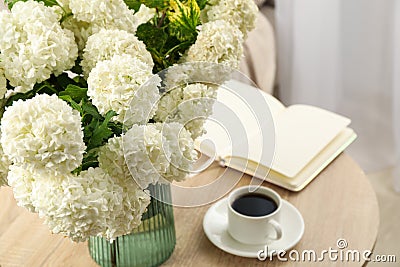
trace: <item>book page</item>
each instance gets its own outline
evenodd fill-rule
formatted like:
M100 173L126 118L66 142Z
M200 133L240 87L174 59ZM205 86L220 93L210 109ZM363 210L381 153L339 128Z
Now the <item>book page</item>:
M224 159L236 158L243 162L242 170L246 168L246 164L260 163L260 168L270 167L276 172L288 177L294 177L311 161L345 128L350 124L350 119L317 107L305 105L294 105L286 108L275 98L251 86L231 81L219 89L217 101L214 107L214 113L206 123L205 128L208 132L197 141L204 141L200 151L209 156L218 156ZM237 166L238 160L234 160Z
M267 107L262 107L265 113L267 109L274 119L279 114L287 108L277 99L273 96L261 90L254 87L234 80L230 80L223 86L230 89L230 90L235 92L243 98L249 102L249 104L256 104L252 97L262 97L267 105ZM217 97L220 101L224 101L222 96ZM259 105L263 103L258 103ZM253 91L256 90L256 92Z
M334 113L324 110L320 108L306 105L294 105L289 107L282 113L278 117L275 122L276 139L275 156L272 169L288 177L294 177L344 129L350 124L350 119L344 117Z
M244 172L250 175L293 191L300 191L310 182L330 163L341 153L355 140L357 136L351 128L346 128L342 131L315 157L294 177L288 177L269 169L269 168L251 161L250 160ZM243 169L243 159L233 158L229 162L229 166L235 169Z
M246 159L248 158L256 162L262 162L269 165L272 160L275 142L273 117L285 110L283 104L273 97L251 86L243 84L236 81L232 80L221 86L218 92L217 100L214 105L212 114L205 124L206 134L196 140L196 147L202 152L210 157L214 157L218 156L225 159L232 156Z

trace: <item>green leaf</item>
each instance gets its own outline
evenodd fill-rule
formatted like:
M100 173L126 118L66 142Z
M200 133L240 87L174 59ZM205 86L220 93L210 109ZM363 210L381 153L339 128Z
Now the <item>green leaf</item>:
M90 168L91 167L96 168L94 167L98 167L99 164L98 159L98 149L96 148L88 151L84 156L81 167L81 170L86 170Z
M83 171L89 169L90 167L95 168L99 166L99 162L98 162L97 158L92 158L94 159L88 159L82 162L82 166L81 164L80 171L78 172Z
M47 6L51 6L58 5L58 2L55 0L37 0L35 1L42 2Z
M81 166L80 166L71 172L74 174L78 174L78 176L80 172L88 169L91 167L95 168L99 166L98 157L98 148L96 148L88 151L84 154Z
M8 98L5 104L5 106L10 106L12 105L14 101L31 99L32 98L37 94L43 94L43 93L51 95L57 93L57 91L49 82L45 81L43 82L35 85L33 89L27 92L23 93L18 93Z
M79 74L79 75L83 73L83 72L82 68L80 64L81 60L79 57L75 62L75 65L71 68L71 72L76 73L74 74Z
M69 79L68 76L64 76L59 79L53 74L47 79L42 83L45 84L52 88L53 88L54 93L56 93L57 94L65 89L59 82L60 81L65 78L65 79ZM70 79L69 81L72 82L74 81ZM64 84L64 82L69 83L66 81L62 81Z
M124 0L125 4L130 8L128 9L133 9L136 13L139 10L141 3L139 0Z
M185 41L187 42L183 42L179 43L166 52L166 55L170 57L176 54L175 56L177 56L177 60L179 59L181 55L175 53L178 51L184 51L192 45L194 43L191 41Z
M170 63L165 54L171 47L167 46L169 35L165 32L163 28L159 28L156 26L148 22L139 26L136 33L138 39L144 42L147 50L151 53L155 65L153 70L156 73L166 68L175 62Z
M164 10L164 9L168 8L169 4L169 0L140 0L140 2L150 8L156 8L160 11Z
M105 116L104 120L98 127L97 126L93 132L92 136L88 145L88 149L90 149L98 147L104 144L107 139L113 135L113 131L108 127L108 123L110 122L111 118L117 115L117 113L111 110L111 111L107 112Z
M59 98L69 103L73 109L77 110L78 111L79 111L82 115L83 111L80 105L74 101L70 95L60 95Z
M114 122L110 122L109 121L108 126L113 132L116 136L120 136L123 132L124 128L123 124ZM125 130L127 130L126 128Z
M159 28L149 22L142 24L137 28L136 35L137 36L139 40L143 41L148 49L154 49L160 51L162 50L168 38L168 34L163 30L165 29Z
M136 34L139 40L142 40L145 44L147 49L151 54L155 65L153 70L155 74L156 73L162 70L167 68L177 62L189 47L195 42L195 38L191 40L186 41L182 41L178 40L176 36L169 35L164 27L160 28L149 22L139 26L137 30Z
M66 88L70 83L75 84L76 82L72 79L69 77L67 73L62 73L62 74L56 77L55 78L55 79L57 83L61 88Z
M84 134L84 138L85 144L89 144L94 131L98 126L99 125L99 121L100 120L91 118L92 119L88 122L90 123L85 123L84 130L83 129Z
M186 2L182 2L178 0L171 0L170 4L171 10L167 12L167 16L169 21L170 21L169 26L170 34L176 36L178 40L183 41L191 40L195 40L197 36L197 31L196 27L200 24L200 9L196 1L197 0L189 0Z
M74 101L78 103L81 102L82 99L87 99L87 88L82 88L78 86L72 84L68 84L65 90L59 93L59 96L70 96Z
M169 66L169 64L167 60L165 60L164 54L161 53L156 50L157 49L148 48L148 50L151 54L155 65L152 72L157 73L167 67L165 66Z
M84 115L89 115L98 120L102 120L103 118L94 105L89 102L85 101L83 101L82 106L83 111Z
M159 28L149 22L139 26L136 33L138 39L144 42L147 50L151 53L153 60L155 64L154 70L157 74L157 72L164 69L169 66L168 62L166 60L165 55L165 51L170 48L165 46L168 40L168 35L163 28Z
M12 105L14 101L22 100L26 100L31 98L35 96L36 93L32 91L30 91L26 93L18 93L8 98L6 103L5 104L6 108L7 107Z
M87 82L82 76L77 76L73 78L73 81L78 85L83 88L87 88L88 87Z
M44 94L42 93L49 94L49 95L56 94L58 92L56 88L53 87L55 86L47 81L44 81L44 82L40 84L36 84L34 87L33 91L37 94Z
M206 5L207 5L208 1L209 0L196 0L197 3L201 11L202 10L203 10Z

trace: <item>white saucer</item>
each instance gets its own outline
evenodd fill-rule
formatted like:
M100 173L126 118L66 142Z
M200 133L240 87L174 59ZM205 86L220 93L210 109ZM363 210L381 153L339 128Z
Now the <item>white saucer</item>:
M232 238L230 234L227 231L227 197L213 204L206 213L203 222L203 228L206 235L213 244L222 250L228 253L239 256L251 258L257 258L257 251L265 249L265 245L247 245L239 242ZM296 245L300 240L304 232L304 221L299 211L291 204L285 200L282 200L282 205L280 218L283 234L280 240L271 242L268 246L268 251L288 250Z

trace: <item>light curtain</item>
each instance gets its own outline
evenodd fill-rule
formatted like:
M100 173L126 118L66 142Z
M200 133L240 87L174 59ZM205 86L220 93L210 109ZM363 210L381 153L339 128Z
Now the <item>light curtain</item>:
M367 172L376 171L395 166L393 174L396 188L400 191L400 1L389 0L277 0L276 20L277 26L279 95L284 104L305 103L322 107L344 115L352 119L351 127L358 133L358 138L347 151Z

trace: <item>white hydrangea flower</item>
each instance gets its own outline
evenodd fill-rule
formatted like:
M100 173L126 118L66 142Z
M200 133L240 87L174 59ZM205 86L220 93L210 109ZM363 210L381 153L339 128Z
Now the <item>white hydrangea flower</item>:
M143 4L141 4L138 11L134 14L135 20L136 18L136 23L138 26L147 22L152 19L155 15L156 13L156 9L154 8L150 8Z
M18 2L12 7L11 12L3 11L0 14L0 48L0 59L5 71L5 76L9 81L12 86L16 87L15 91L25 92L31 89L35 83L44 81L49 78L52 73L59 75L65 70L69 69L73 66L78 55L78 51L72 31L62 29L58 21L59 15L51 8L47 7L41 2L30 0L26 2Z
M136 31L138 24L137 18L134 15L134 10L130 10L123 0L88 0L84 1L78 0L70 0L69 6L72 11L73 15L77 20L86 22L90 23L98 28L114 29L118 29L127 31L133 33Z
M147 188L149 184L154 184L158 182L161 174L165 173L169 165L169 161L171 153L164 137L154 124L149 124L147 125L134 125L131 129L127 131L123 137L123 149L126 162L131 174L137 183L142 188Z
M194 142L189 131L187 131L183 125L179 123L174 122L170 123L157 124L157 126L161 131L166 140L167 144L169 147L169 151L171 151L170 163L166 171L162 177L171 182L175 180L176 181L180 181L184 180L187 174L192 170L192 166L194 162L197 158L197 153L194 147Z
M108 143L104 147L100 149L99 156L100 167L106 169L108 173L114 177L120 177L126 181L132 180L132 175L141 188L146 188L150 184L161 182L160 178L163 178L170 182L174 180L179 181L183 180L190 171L193 163L197 158L197 153L194 148L194 142L190 134L181 123L172 123L165 123L149 124L145 126L140 126L136 125L123 136L110 139Z
M123 120L124 125L130 127L134 124L144 124L148 122L154 115L156 111L157 104L160 98L159 90L161 79L158 75L153 75L150 79L143 84L136 92L134 97L129 104L129 108L125 115L124 122Z
M133 178L125 161L123 145L123 137L115 137L109 139L107 144L100 148L98 159L100 168L104 169L123 189L123 206L124 210L115 216L109 223L109 228L106 233L107 239L112 239L116 237L130 232L140 224L141 217L150 202L149 192L145 192L141 189Z
M13 103L13 105L7 108L3 115L1 123L1 144L5 153L13 163L28 163L40 167L45 167L53 170L57 172L69 172L80 166L83 158L83 154L86 148L83 139L83 134L81 126L81 118L79 112L71 108L67 103L60 99L55 95L51 96L44 94L42 95L37 95L33 98L25 101L19 100Z
M131 33L135 33L139 25L145 23L155 16L156 12L154 8L149 8L142 4L135 14L133 10L129 10L123 1L97 1L90 0L92 1L72 1L72 5L75 12L72 16L68 16L61 24L64 28L73 32L80 52L82 52L90 35L97 33L102 29L113 30L123 30ZM58 1L60 6L65 10L64 13L72 12L69 8L69 4L70 0L61 0L63 1ZM109 9L105 11L100 7L101 5L112 6L112 13ZM98 8L100 8L102 12L98 12ZM95 6L96 8L91 8Z
M115 226L109 227L106 234L107 238L112 239L118 236L126 234L130 232L140 224L142 214L146 211L146 207L150 204L149 192L142 190L133 178L129 169L125 161L124 153L123 140L124 137L114 137L109 139L107 144L100 148L98 157L100 168L104 169L123 189L123 212L116 213L114 218L109 222ZM150 182L144 182L141 187L143 188L147 187ZM139 170L138 174L140 174L147 170ZM143 181L145 179L137 179Z
M48 7L51 8L55 14L56 13L58 16L58 21L62 21L61 20L65 14L64 10L63 9L60 5L55 5Z
M205 7L201 12L201 19L203 23L218 20L222 20L226 21L232 25L236 25L240 30L246 38L248 33L255 28L256 23L256 19L258 8L254 1L244 0L210 0Z
M27 209L32 212L35 212L35 208L32 202L32 196L33 184L35 180L34 175L26 166L22 165L10 165L7 180L8 178L8 185L12 187L14 196L18 206L23 207Z
M11 165L11 161L9 160L8 156L4 154L4 153L3 149L0 144L0 187L8 184L7 179L8 174L10 165Z
M209 86L204 84L197 83L195 84L191 84L187 86L183 89L183 102L179 105L177 114L174 120L184 124L186 129L191 133L193 138L195 139L200 136L205 132L203 125L206 119L212 114L212 110L217 94L217 87L213 86Z
M63 22L62 20L61 26L65 29L67 29L74 33L75 41L77 44L79 52L82 53L84 48L86 45L88 38L93 34L95 29L94 28L91 24L83 21L79 21L72 16L68 16Z
M135 35L122 30L104 30L104 29L99 32L90 36L88 39L82 58L83 58L81 64L85 76L87 77L92 69L96 66L97 62L111 59L115 55L122 55L126 54L139 59L152 68L154 65L151 55L146 49L146 45L135 36Z
M49 227L53 233L62 234L77 242L86 240L90 236L102 236L110 240L114 239L118 236L127 234L140 225L142 216L150 202L149 193L139 189L133 180L114 179L101 168L90 168L86 171L82 171L79 176L68 173L60 173L56 175L44 168L33 168L27 165L11 165L9 175L9 182L13 189L18 205L26 208L32 212L37 212Z
M123 201L121 207L122 208L120 212L112 211L112 216L107 221L107 228L105 233L101 235L105 237L109 240L113 240L117 238L116 237L128 234L130 233L141 224L142 215L146 212L149 205L151 201L150 192L139 188L136 183L133 179L125 180L125 183L121 184L123 190L122 197Z
M158 105L154 116L154 120L158 122L164 122L169 118L174 117L175 113L177 112L177 108L180 103L181 103L183 98L183 94L182 87L180 86L169 90L164 93L161 97L158 103Z
M164 78L163 82L167 90L172 89L176 87L191 83L203 83L212 84L218 86L231 79L231 74L234 70L225 64L218 64L207 62L193 62L191 63L186 63L176 64L170 67L164 71Z
M154 119L160 122L178 122L184 125L187 130L191 133L193 139L195 139L204 133L203 125L206 118L212 114L212 108L216 98L217 90L218 86L209 85L198 83L194 83L186 86L181 86L171 90L164 94L160 100L158 106Z
M4 75L4 71L0 66L0 99L3 99L7 91L7 81Z
M88 95L101 114L105 114L111 110L115 111L118 115L112 119L115 119L130 126L136 123L144 123L154 116L154 106L159 97L159 93L158 86L161 80L158 76L149 83L145 82L152 77L152 66L144 62L139 58L133 57L129 55L115 55L109 60L99 61L96 66L90 73L88 79ZM125 117L128 120L124 121Z
M70 0L56 0L57 4L60 6L63 11L63 12L67 14L71 12L71 10L69 6Z
M234 69L238 69L240 60L241 60L243 53L242 42L243 44L243 35L239 29L228 22L223 20L217 20L215 21L211 21L201 25L200 31L194 44L188 49L187 54L183 58L183 62L194 62L201 61L226 64Z
M134 180L127 165L125 161L124 155L123 142L123 137L114 137L109 139L107 143L99 149L98 155L99 167L106 171L110 176L119 181L124 183L128 180Z
M65 174L53 175L49 172L45 177L35 176L34 187L31 198L34 206L40 217L45 219L45 222L49 227L53 233L62 234L77 242L84 241L90 236L105 235L108 229L109 225L123 209L123 189L106 173L100 168L90 168L89 170L81 172L79 176L71 174Z

